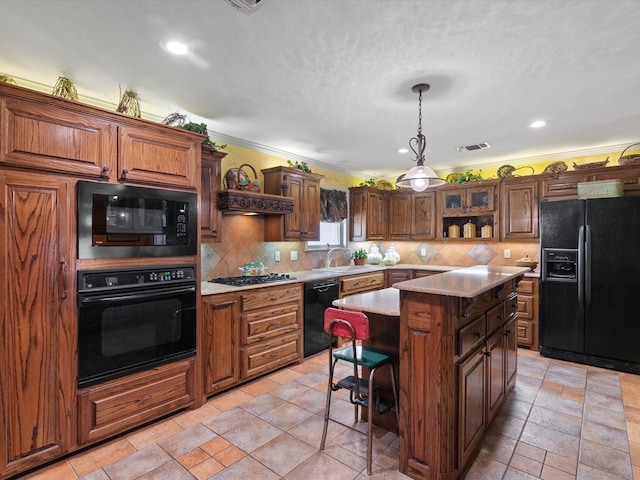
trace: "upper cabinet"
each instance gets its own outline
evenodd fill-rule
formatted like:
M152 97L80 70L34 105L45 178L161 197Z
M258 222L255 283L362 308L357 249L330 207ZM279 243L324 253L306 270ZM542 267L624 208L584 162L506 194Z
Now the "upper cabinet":
M131 117L7 84L0 84L0 165L124 182L172 187L196 190L199 186L200 150L201 136L187 131Z
M625 195L640 195L640 165L629 165L627 166L598 168L559 173L560 174L546 174L540 175L541 193L542 199L556 200L577 198L578 194L578 183L584 182L608 180L618 179L622 181Z
M200 220L201 238L208 241L220 241L221 212L217 207L217 192L219 191L221 183L221 160L227 154L222 152L209 153L202 151L201 178L201 197Z
M539 182L537 177L514 177L505 179L501 184L500 198L501 240L512 240L535 239L539 238Z
M320 216L320 181L325 176L312 173L306 173L294 168L279 166L262 170L264 177L264 192L268 194L291 196L294 200L294 209L293 213L282 215L265 216L264 235L264 241L303 241L319 239Z
M350 201L350 229L352 241L383 240L386 238L387 222L387 211L386 192L375 188L367 187L355 187L349 189Z
M397 190L389 193L388 198L388 212L389 224L388 239L393 240L431 240L436 238L436 192L414 192L403 190Z
M497 189L499 180L488 180L460 185L447 185L438 188L439 238L470 240L481 238L485 241L498 240L498 234ZM460 232L458 236L451 235L449 226ZM465 237L465 225L467 225L467 232L472 232Z

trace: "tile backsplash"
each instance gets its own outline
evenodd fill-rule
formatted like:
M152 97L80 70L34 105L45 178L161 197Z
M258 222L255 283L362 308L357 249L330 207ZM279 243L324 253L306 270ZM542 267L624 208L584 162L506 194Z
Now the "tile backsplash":
M202 279L207 280L219 277L240 275L240 267L246 262L257 260L265 264L269 272L284 273L315 268L324 266L326 251L304 251L305 242L264 242L264 219L260 216L224 215L222 219L222 242L210 243L203 241L201 248ZM383 255L389 246L394 244L401 258L401 263L410 264L426 264L448 266L470 266L481 264L513 266L517 260L527 255L533 259L539 260L539 244L535 242L476 242L472 243L452 242L352 242L350 246L352 251L359 248L369 249L373 244L377 245ZM504 259L504 249L510 250L511 259ZM280 251L280 261L275 261L275 251ZM291 252L296 252L297 260L291 260ZM423 248L426 255L421 255Z

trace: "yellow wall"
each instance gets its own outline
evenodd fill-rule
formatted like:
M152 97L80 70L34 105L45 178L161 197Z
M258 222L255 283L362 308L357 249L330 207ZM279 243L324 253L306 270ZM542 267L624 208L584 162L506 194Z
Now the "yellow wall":
M254 167L259 180L262 185L263 180L262 169L278 166L288 166L287 159L252 150L238 146L229 144L221 151L228 154L222 159L222 165L223 189L224 187L224 174L231 168L238 168L243 164L249 164ZM313 173L324 175L322 182L323 188L347 188L359 184L363 179L324 169L312 165L308 165ZM243 169L248 175L252 175L251 169L243 166Z

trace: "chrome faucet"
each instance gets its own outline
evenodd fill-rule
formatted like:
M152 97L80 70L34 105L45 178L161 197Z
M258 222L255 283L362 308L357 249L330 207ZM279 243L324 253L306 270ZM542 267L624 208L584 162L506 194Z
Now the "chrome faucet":
M332 253L340 252L344 259L348 260L350 257L350 249L340 247L336 247L328 250L326 256L325 264L325 268L329 268L333 266L338 266L338 258L334 257Z

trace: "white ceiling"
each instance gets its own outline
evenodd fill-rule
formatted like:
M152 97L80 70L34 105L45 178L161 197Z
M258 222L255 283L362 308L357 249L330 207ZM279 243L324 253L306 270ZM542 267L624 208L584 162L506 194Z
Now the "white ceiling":
M117 106L120 86L138 92L145 117L159 119L178 110L191 120L206 123L213 139L270 151L277 155L341 171L359 172L363 177L394 178L412 166L412 155L397 153L417 131L418 97L410 88L417 83L431 83L431 90L423 95L423 131L427 138L427 163L440 172L460 171L468 166L512 164L574 154L605 152L640 140L640 0L264 0L259 9L249 16L221 0L4 0L0 2L0 72L11 75L24 86L26 80L50 89L60 74L72 78L82 96ZM192 51L184 57L171 56L159 46L162 41L181 39ZM461 154L454 147L489 141L491 149ZM537 130L526 127L532 120L545 119L549 126Z

